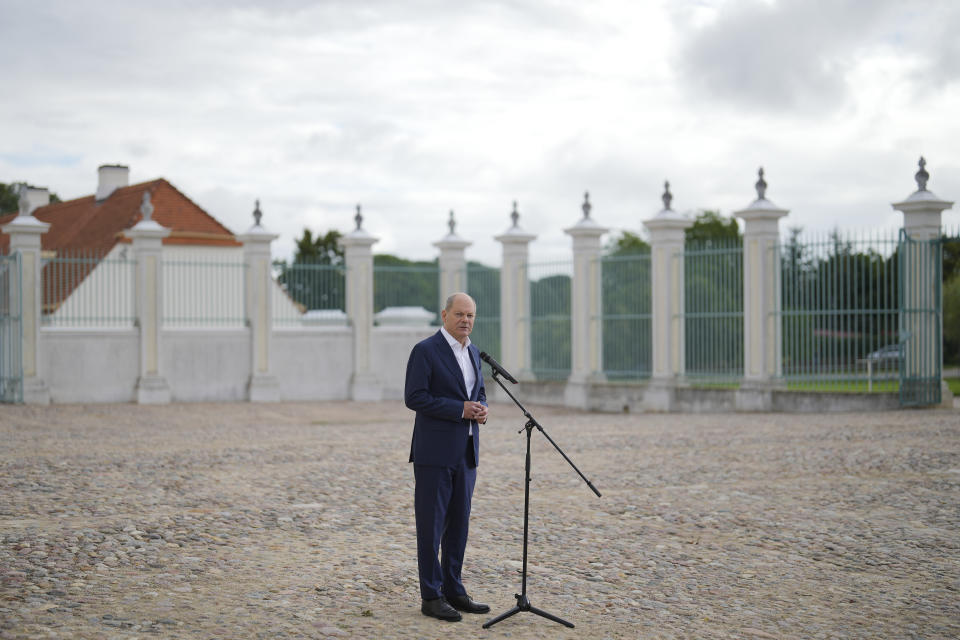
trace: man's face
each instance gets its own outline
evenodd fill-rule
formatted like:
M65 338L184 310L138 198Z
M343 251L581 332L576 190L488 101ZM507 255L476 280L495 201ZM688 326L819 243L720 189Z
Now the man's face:
M471 333L475 318L476 307L474 302L467 296L457 296L454 301L450 309L444 309L441 313L444 328L461 343L464 343L466 339Z

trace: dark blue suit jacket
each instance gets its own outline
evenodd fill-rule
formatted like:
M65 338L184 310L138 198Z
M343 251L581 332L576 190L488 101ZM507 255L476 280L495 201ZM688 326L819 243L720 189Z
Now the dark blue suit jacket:
M471 391L465 388L463 375L453 351L439 330L432 336L416 344L411 351L407 366L404 397L406 406L416 412L410 457L410 462L423 465L440 466L452 466L458 463L466 448L470 421L462 418L464 401L476 401L487 404L478 348L471 343L468 350L476 375L476 383ZM474 462L479 463L479 424L473 422Z

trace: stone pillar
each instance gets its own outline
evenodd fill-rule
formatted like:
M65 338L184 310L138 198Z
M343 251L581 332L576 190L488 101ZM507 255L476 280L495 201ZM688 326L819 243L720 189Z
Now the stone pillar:
M136 317L140 335L140 352L139 375L136 385L136 401L141 404L162 404L171 402L171 392L162 370L161 333L163 289L162 274L162 241L171 231L152 220L153 206L150 201L150 191L144 193L140 210L144 218L124 234L133 240L133 250L136 263L135 291L136 305Z
M439 241L432 244L440 250L439 262L440 274L439 293L440 299L438 308L443 309L447 296L457 292L467 292L465 249L472 244L456 234L455 229L454 214L451 210L448 223L449 233Z
M590 216L591 206L587 192L582 206L583 216L576 225L564 231L573 238L573 276L571 286L571 340L572 344L571 371L564 393L565 406L588 409L589 385L606 379L603 372L602 353L603 346L602 329L601 236L609 230L596 223Z
M260 225L261 213L258 200L253 214L255 223L248 231L237 238L243 243L244 266L246 271L245 286L245 313L250 330L251 372L247 387L248 400L252 402L277 402L280 398L279 384L273 372L271 352L272 340L272 289L274 285L271 272L271 243L278 237Z
M743 256L743 275L744 375L735 400L737 410L766 411L772 409L772 392L774 384L782 374L781 287L781 267L778 253L779 231L779 220L788 214L788 210L779 208L765 197L766 186L763 169L759 168L756 186L758 198L745 209L734 213L744 221Z
M519 215L515 201L511 215L512 225L509 229L494 239L502 244L502 262L500 282L501 322L501 364L515 377L521 381L533 381L534 377L531 368L530 315L530 290L526 265L528 261L529 245L537 236L524 231L518 224Z
M690 217L673 211L671 207L672 195L669 190L669 182L665 182L665 191L662 197L664 208L653 217L643 223L650 235L651 254L652 375L643 399L645 408L655 411L672 411L675 407L675 392L677 384L684 372L685 337L683 317L684 305L684 271L683 256L685 232L694 222Z
M21 350L23 381L23 402L29 404L48 404L50 400L49 389L43 377L43 368L40 355L42 308L42 288L41 237L51 226L35 218L31 213L35 207L27 187L23 185L20 190L19 215L2 228L10 237L9 250L11 254L18 251L21 255L21 309L22 339Z
M357 205L357 212L355 217L356 229L341 238L340 244L344 251L346 271L346 312L353 330L353 369L350 386L350 399L362 401L379 401L382 396L381 385L371 363L371 338L373 319L373 264L372 245L379 240L365 231L362 227L361 205Z
M925 310L942 309L942 300L934 296L942 296L942 287L938 286L937 278L941 278L941 251L934 247L932 241L940 237L943 210L952 208L954 202L942 200L926 188L929 175L925 168L926 161L921 156L915 177L919 188L904 201L892 204L893 208L903 213L903 228L909 240L901 244L902 273L901 308L916 311L902 311L900 341L906 347L904 365L907 380L935 380L938 371L942 372L942 312L938 315ZM952 395L947 384L941 380L941 403L952 407ZM933 395L929 389L908 388L900 391L925 397ZM922 382L909 382L914 386Z

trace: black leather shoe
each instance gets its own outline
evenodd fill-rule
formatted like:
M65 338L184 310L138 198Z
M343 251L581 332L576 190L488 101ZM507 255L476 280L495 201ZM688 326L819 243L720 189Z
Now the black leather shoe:
M478 603L472 600L468 595L465 594L460 596L447 596L447 600L458 610L469 613L480 614L490 612L490 607L486 604Z
M461 614L448 603L443 597L434 599L423 600L421 610L423 614L432 617L447 621L460 621L462 618Z

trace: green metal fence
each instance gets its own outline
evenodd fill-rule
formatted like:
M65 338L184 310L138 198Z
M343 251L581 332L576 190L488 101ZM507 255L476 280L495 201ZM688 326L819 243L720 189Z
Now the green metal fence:
M246 319L244 304L246 268L241 254L216 260L208 258L188 258L186 253L182 255L165 255L162 264L163 308L162 323L165 328L231 328L244 326Z
M477 314L471 339L481 351L488 353L496 359L501 360L500 312L500 269L483 265L478 263L468 263L466 270L466 291L475 301L477 305Z
M275 278L284 296L276 296L273 308L273 323L278 326L302 325L305 313L313 311L336 311L345 312L346 288L346 268L342 265L335 265L305 262L296 262L289 265L282 263L275 268Z
M569 375L571 367L572 344L571 329L571 276L573 268L572 260L559 262L527 264L526 269L530 285L530 319L531 369L539 380L565 380Z
M943 358L944 366L955 370L960 369L960 223L952 226L945 226L942 231L943 246L942 251L942 296ZM959 375L954 372L953 376Z
M439 281L439 267L437 263L424 263L419 265L407 266L374 265L374 312L376 313L388 307L405 306L421 307L435 314L435 322L439 323L440 300Z
M686 377L694 383L723 384L738 383L743 376L743 259L742 244L738 241L725 242L716 240L705 243L691 243L686 246L682 255L684 274L684 304L683 321L685 340L684 360Z
M71 327L125 328L134 326L135 314L135 295L134 284L136 264L129 246L119 245L107 253L82 250L61 250L50 256L45 252L42 257L42 323L48 326Z
M21 257L19 252L8 255L0 254L0 403L19 403L23 401L22 337L22 298L21 275Z
M602 364L604 372L609 380L647 379L651 374L652 360L651 272L650 256L649 251L632 255L601 257L602 325Z
M874 233L858 237L834 232L825 236L800 238L796 233L777 247L781 270L782 375L789 388L835 391L896 391L900 362L900 338L898 265L899 261L898 239L894 233Z

